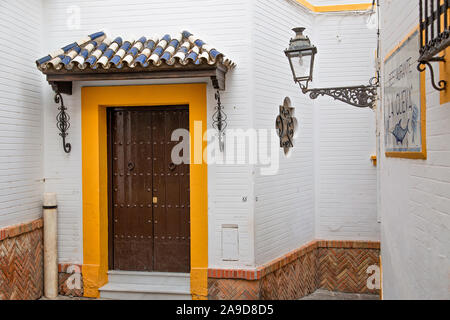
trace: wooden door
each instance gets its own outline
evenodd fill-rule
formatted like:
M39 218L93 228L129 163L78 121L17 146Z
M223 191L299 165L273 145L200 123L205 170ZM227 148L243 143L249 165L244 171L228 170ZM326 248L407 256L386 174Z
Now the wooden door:
M171 142L172 131L182 128L188 130L189 126L188 107L111 108L109 111L109 122L110 186L110 268L116 270L174 272L190 272L190 207L189 164L175 165L171 158L172 148L180 142Z

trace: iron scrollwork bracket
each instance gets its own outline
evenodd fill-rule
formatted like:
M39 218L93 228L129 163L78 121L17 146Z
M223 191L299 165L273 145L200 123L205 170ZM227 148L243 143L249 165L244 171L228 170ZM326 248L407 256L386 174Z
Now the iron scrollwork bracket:
M212 117L213 121L212 126L218 131L219 147L221 152L225 151L224 150L224 139L225 131L227 127L227 116L223 110L224 109L221 103L220 93L218 90L215 95L215 98L217 102L216 110Z
M374 108L377 97L378 92L379 82L378 78L374 77L369 81L369 85L361 86L340 87L328 88L320 88L308 89L307 86L300 84L301 89L304 94L309 93L311 99L316 99L320 96L326 95L338 100L356 107L362 108L366 108L368 107L372 109Z
M440 91L446 90L447 86L447 81L441 80L436 84L434 69L430 62L446 62L444 56L437 56L440 52L444 52L450 45L450 29L448 25L448 14L450 6L450 0L433 1L421 0L419 2L419 28L420 46L417 70L420 72L424 72L428 66L430 72L432 85L435 90Z
M67 109L64 105L63 99L61 94L57 91L54 98L55 103L60 104L58 108L59 112L56 118L57 122L57 128L58 128L60 132L59 134L62 138L63 142L63 148L66 153L70 153L72 148L70 143L66 143L66 138L68 135L67 131L70 127L70 116L66 113Z
M445 80L441 80L436 84L434 71L433 66L429 63L432 62L445 62L445 59L442 57L437 57L430 59L427 61L423 60L419 60L419 65L418 63L417 70L420 72L424 72L427 66L430 71L431 80L433 88L438 91L443 91L446 89L447 85L447 81Z

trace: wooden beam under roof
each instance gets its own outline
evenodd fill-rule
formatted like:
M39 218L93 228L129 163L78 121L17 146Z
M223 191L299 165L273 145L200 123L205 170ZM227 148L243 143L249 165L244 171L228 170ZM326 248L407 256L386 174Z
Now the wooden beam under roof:
M72 85L73 81L101 81L124 80L160 79L193 78L203 78L208 77L211 79L213 87L218 90L225 90L225 83L227 68L219 65L207 66L183 68L159 68L151 70L144 69L137 71L132 71L126 70L122 71L94 70L89 69L77 72L73 72L64 70L45 72L47 80L52 87L54 91L71 95L72 93Z

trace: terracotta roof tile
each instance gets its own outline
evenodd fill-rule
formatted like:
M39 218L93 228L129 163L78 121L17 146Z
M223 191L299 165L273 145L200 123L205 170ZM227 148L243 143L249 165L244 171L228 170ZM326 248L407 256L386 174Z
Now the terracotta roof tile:
M211 65L221 64L230 69L236 65L214 47L210 46L186 30L172 37L168 33L160 38L156 37L148 38L144 36L138 39L123 39L122 37L110 38L103 32L94 33L85 38L64 47L36 61L38 69L43 72L50 71L69 70L80 71L89 68L95 70L121 69L157 67L165 64L169 66L178 65L184 66L189 65L200 65L204 64Z

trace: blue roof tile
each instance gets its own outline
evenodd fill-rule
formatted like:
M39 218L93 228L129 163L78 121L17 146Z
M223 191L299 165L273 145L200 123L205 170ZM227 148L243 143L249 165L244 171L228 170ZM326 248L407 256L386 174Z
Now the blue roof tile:
M71 70L98 69L148 67L156 67L163 64L170 65L186 65L190 64L197 65L205 64L212 65L219 63L229 68L236 66L231 60L225 59L223 54L214 47L208 45L202 40L197 38L188 31L184 31L173 37L167 33L162 38L141 36L137 41L123 39L122 37L108 38L104 32L96 32L83 39L65 46L53 53L41 58L36 61L38 69L44 72L53 70L57 71L62 69Z

